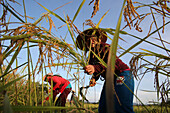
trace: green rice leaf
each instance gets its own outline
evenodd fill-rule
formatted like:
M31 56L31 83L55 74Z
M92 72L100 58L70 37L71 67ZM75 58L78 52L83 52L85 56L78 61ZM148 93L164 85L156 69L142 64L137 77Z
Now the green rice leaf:
M52 11L51 11L48 9L44 7L44 6L37 2L38 4L46 10L51 14L53 15L65 23L66 23L64 19L63 19L58 15Z
M72 22L74 22L75 19L80 11L86 0L83 0L78 9L73 18Z
M146 40L143 40L145 42L152 45L167 51L170 52L170 50L159 45L158 45ZM142 38L139 37L128 33L125 35L128 35L134 37L134 38L142 40Z
M166 23L158 29L157 29L142 39L133 45L124 52L118 57L120 57L127 53L134 48L140 44L149 37L153 34L160 30L162 28L170 23L170 21Z
M105 16L109 11L109 9L102 17L99 21L97 25L96 24L96 28L99 28L99 26L101 22Z
M67 21L66 19L66 23L71 37L73 41L74 45L76 45L76 43L73 36L73 31L72 33L68 22ZM77 48L76 47L76 49L77 49Z
M147 52L151 54L150 55L158 57L163 59L168 60L170 61L170 57L165 56L161 54L156 53L145 49L142 49L142 50Z
M9 71L4 75L5 74L1 75L4 76L17 69L28 63L27 61L26 63L24 63L19 66L18 66L15 68Z
M97 58L100 62L101 64L107 68L107 64L97 55L91 50L91 52L96 56L94 57L98 57Z
M22 35L9 36L3 36L3 38L0 38L0 41L5 40L15 40L27 38L33 35L34 34L24 34Z
M113 109L114 103L113 104L114 100L114 90L113 92L114 86L113 82L114 80L114 75L113 77L115 68L116 55L118 43L119 35L120 28L122 17L123 10L126 0L124 0L120 14L117 24L116 29L113 40L112 39L112 44L111 44L109 53L107 65L106 78L106 99L107 109L108 113L112 113L115 112L115 109Z
M10 7L8 7L2 3L0 4L2 5L12 14L19 20L24 23L26 23L17 15L10 9L8 8Z

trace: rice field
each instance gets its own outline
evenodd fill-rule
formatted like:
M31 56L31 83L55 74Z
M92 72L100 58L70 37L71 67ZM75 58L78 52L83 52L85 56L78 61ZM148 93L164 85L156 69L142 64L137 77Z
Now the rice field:
M67 5L72 2L69 2L60 6L53 10L47 8L47 7L36 1L34 2L41 8L47 12L40 14L39 18L35 20L28 15L25 0L20 1L10 0L0 0L1 13L0 20L0 68L0 113L19 113L17 112L25 113L44 113L48 112L51 113L56 110L66 109L68 113L82 112L85 113L97 113L98 104L92 104L82 103L79 105L79 100L75 100L73 105L67 103L65 108L57 106L55 106L51 98L47 103L43 103L44 98L49 94L48 90L50 86L44 83L42 78L49 72L55 72L62 69L66 72L67 79L71 79L73 82L72 86L74 86L77 91L78 99L81 95L79 91L80 87L85 87L85 77L80 76L80 71L88 64L89 60L88 55L91 52L80 51L76 45L76 35L80 34L82 29L75 25L75 19L79 19L78 16L85 9L83 9L87 3L91 5L92 12L89 13L91 18L84 21L80 24L89 28L102 29L108 34L108 39L111 43L111 53L114 56L109 59L110 62L115 62L116 56L121 57L128 54L132 55L129 59L129 64L135 79L139 81L138 87L140 83L145 77L148 72L153 78L155 91L156 91L158 99L163 103L167 102L169 98L170 81L169 80L170 75L169 71L170 63L170 49L166 46L170 44L167 40L163 38L164 33L168 36L165 31L168 29L170 14L170 2L167 0L153 0L152 4L142 3L144 1L137 0L137 2L130 0L123 0L120 9L120 14L117 18L116 28L106 28L101 26L101 23L108 14L112 14L114 12L105 11L97 21L92 21L93 19L99 11L100 0L93 0L89 1L85 0L80 0L74 13L74 15L60 15L54 11L61 8L67 9ZM165 104L161 106L147 106L134 94L135 98L137 98L141 106L134 106L135 113L168 113L170 106ZM107 71L107 77L111 76L114 72L115 64L107 64L96 55L102 65L111 69ZM142 37L138 36L139 33L143 33L143 30L146 26L142 28L141 24L147 25L147 35ZM55 35L52 31L60 30L61 28L65 34ZM128 36L135 40L135 42L131 44L131 40L123 38ZM106 78L108 84L113 84L113 80ZM109 104L109 111L112 111L112 106L114 105ZM17 9L18 5L22 6L22 11ZM147 16L152 22L148 24ZM128 44L128 47L124 48L123 44ZM119 40L125 43L119 45ZM139 50L133 51L140 45ZM149 48L145 48L145 44L149 45ZM158 15L160 20L156 20ZM47 26L41 24L45 22ZM129 30L134 30L134 32L129 32ZM42 101L42 105L38 103ZM110 94L109 89L107 94ZM164 78L164 81L160 81ZM122 27L122 22L124 26Z

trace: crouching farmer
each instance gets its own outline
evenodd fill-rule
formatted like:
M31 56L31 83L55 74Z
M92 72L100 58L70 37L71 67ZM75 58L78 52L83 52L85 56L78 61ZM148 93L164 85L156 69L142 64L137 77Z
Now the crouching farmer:
M53 86L54 86L52 90L53 90L53 103L55 100L57 95L60 93L60 95L56 101L55 106L60 106L65 107L67 97L70 92L71 92L72 88L72 87L69 81L63 78L59 75L54 75L51 73L48 74L43 77L43 80L47 82L51 85L51 79L53 82ZM48 97L44 100L49 100L49 97ZM48 91L51 92L51 89ZM64 112L63 109L62 112Z

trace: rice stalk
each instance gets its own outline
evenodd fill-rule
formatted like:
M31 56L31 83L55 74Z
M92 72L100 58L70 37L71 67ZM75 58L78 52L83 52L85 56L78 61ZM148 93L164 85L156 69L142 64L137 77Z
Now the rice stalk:
M158 26L154 15L152 9L150 9L151 11L152 16L156 27L157 30L158 28ZM166 48L163 42L159 31L157 32L161 42L164 48L166 49ZM168 52L167 50L167 54L170 54Z
M96 28L99 28L99 26L101 22L105 16L109 11L109 9L101 18L98 23L97 22Z
M116 55L118 43L119 36L119 32L122 18L123 8L125 4L126 0L124 0L120 14L117 24L115 33L111 44L109 53L107 65L106 76L106 100L107 108L107 112L111 113L115 112L115 108L114 110L113 107L115 103L114 104L114 99L113 94L114 96L114 90L113 92L114 86L113 82L114 80L114 75L113 77L115 68Z
M65 20L55 13L44 7L44 6L37 2L38 4L46 10L51 14L53 15L65 23L66 23Z
M7 84L0 86L0 92L4 90L8 87L15 83L17 81L18 81L24 77L28 75L27 74L25 75L24 75L18 78L13 80L13 81L7 83Z
M3 3L0 4L4 6L3 7L7 8L5 9L7 10L12 14L19 20L23 23L26 23L17 15L10 9Z
M141 38L135 35L127 33L126 31L120 31L120 34L127 35L131 36L137 39L142 40L145 42L154 46L160 48L169 52L170 52L170 50L167 48L161 46L152 42L145 40L144 40ZM109 33L110 34L114 35L113 31L114 31L116 30L111 28L107 28L105 29L101 29ZM162 40L162 41L166 42L163 40ZM111 38L111 40L112 40L112 39Z
M75 14L72 20L72 24L73 23L80 11L86 0L83 0Z
M170 57L160 54L144 49L140 49L149 53L145 53L146 55L153 56L163 59L170 61Z
M95 3L94 0L92 0L89 4L89 5L94 2L93 10L91 18L93 18L94 14L95 16L98 10L99 12L99 6L100 0L95 0Z
M160 29L157 29L145 37L141 40L136 43L129 48L123 53L118 57L124 56L123 55L131 50L141 43L148 38L153 34L155 33L163 27L162 25L161 27L158 28ZM170 22L170 21L165 24L166 25L168 25Z
M0 78L4 77L6 74L6 72L7 74L9 70L14 61L19 53L24 43L24 41L20 42L16 52L14 54L12 58L5 71L4 70L4 75L2 76L1 74Z
M3 56L3 60L1 64L6 64L5 63L4 60L12 55L13 56L13 60L17 59L18 55L16 52L19 46L19 42L24 40L25 41L24 45L29 42L29 46L22 46L22 50L26 48L30 54L29 56L31 64L32 62L30 47L39 47L39 51L40 53L39 58L34 69L32 68L31 73L33 76L41 71L43 74L43 70L47 71L46 70L47 67L50 68L50 66L63 66L63 68L67 68L78 69L71 66L79 63L83 67L88 64L88 59L85 59L83 52L79 53L75 48L75 45L71 45L67 43L63 40L61 40L57 37L52 36L51 30L53 25L53 22L49 15L52 14L56 16L60 20L66 24L66 19L67 21L68 28L71 36L74 40L75 36L74 32L79 33L77 28L73 23L81 9L84 4L85 0L83 0L72 20L68 16L65 20L58 15L47 9L46 10L48 11L47 15L44 15L33 24L26 23L22 25L15 29L4 30L0 32L4 33L2 38L0 38L1 42L11 40L11 43L9 47L0 44L4 47L8 47L2 52ZM136 74L138 74L139 69L145 68L147 73L148 70L155 72L155 80L158 84L158 74L168 75L167 68L168 70L168 57L165 58L165 56L151 51L146 52L148 53L141 52L143 53L137 52L127 52L123 54L130 53L134 53L134 57L137 54L142 54L137 57L132 60L134 60L133 65L136 65ZM12 94L13 89L8 93L10 98L10 103L14 103L15 99L13 98L17 96L17 101L19 105L28 105L27 103L29 95L27 93L27 89L29 86L27 80L20 79L16 84L19 85L18 90L24 90L17 93ZM144 20L146 16L151 15L151 13L147 13L142 16L140 15L140 19L134 14L138 14L134 10L143 6L134 7L131 1L127 2L131 5L128 10L134 11L133 14L136 19L131 18L131 21L128 23L132 25L135 20L139 19L133 26L140 30L139 24ZM168 6L159 2L157 3L147 5L165 17L168 15ZM3 74L3 70L1 65L1 72L3 76L6 80L11 79L12 75L7 79L6 78L12 72L20 67L23 67L22 74L28 66L22 65L18 66L16 64L16 68L10 70L11 66L7 67L9 68L7 72ZM50 26L48 31L43 28L35 26L46 16L49 21L49 26ZM148 55L159 58L153 63L149 62L143 57ZM161 95L162 101L166 101L165 96L168 91L162 83L162 93ZM142 41L141 43L145 41L151 45L153 45L169 52L169 49L158 45L148 41L138 38ZM21 107L21 112L24 108L26 112L32 109L36 111L40 110L33 107L27 108ZM157 9L152 6L155 4L161 5L162 9ZM116 35L111 31L115 31L113 30L106 29L104 30L112 35ZM139 58L146 62L145 65L139 64ZM119 33L126 34L133 36L132 34L129 34L124 31L119 31ZM157 84L158 91L161 92L161 85ZM7 89L11 89L10 86L13 86L15 82L12 84L5 88ZM155 33L160 29L164 28L165 24L163 18L163 27L158 29ZM12 9L13 14L15 17L19 17ZM60 57L67 60L60 62ZM89 25L95 27L89 20ZM58 64L52 61L58 59ZM102 17L97 25L98 26L103 18ZM77 76L73 76L77 81L78 77ZM17 55L14 59L13 53ZM11 60L10 63L12 65L14 61ZM44 87L42 85L42 96ZM78 109L83 110L81 108L75 108L76 111ZM25 19L28 17L25 12ZM34 86L35 88L35 82L33 77ZM6 81L5 83L10 83L10 81ZM10 8L6 8L6 5L5 9L10 10ZM93 55L93 52L88 53ZM31 98L36 100L36 97ZM2 24L6 26L9 24ZM137 65L141 65L138 68ZM154 67L148 67L152 65ZM53 107L52 110L56 110ZM17 19L22 22L19 18ZM69 60L71 62L66 62ZM16 79L18 78L16 74ZM77 84L74 85L77 87ZM50 111L50 108L47 109ZM15 108L14 106L14 110L16 110ZM151 34L153 33L148 32ZM157 13L152 13L155 14ZM98 60L101 61L103 60ZM6 69L8 68L3 68ZM69 69L68 72L69 74ZM31 92L32 94L32 89ZM18 110L19 112L19 107Z

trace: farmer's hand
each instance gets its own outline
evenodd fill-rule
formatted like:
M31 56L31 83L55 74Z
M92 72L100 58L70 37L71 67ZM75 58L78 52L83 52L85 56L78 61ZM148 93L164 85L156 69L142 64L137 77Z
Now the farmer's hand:
M88 66L84 67L85 73L90 74L90 75L94 73L95 71L95 69L93 65L86 65Z
M89 86L92 87L96 85L96 81L93 77L90 81Z
M53 93L53 95L56 95L60 93L59 90L55 90Z

